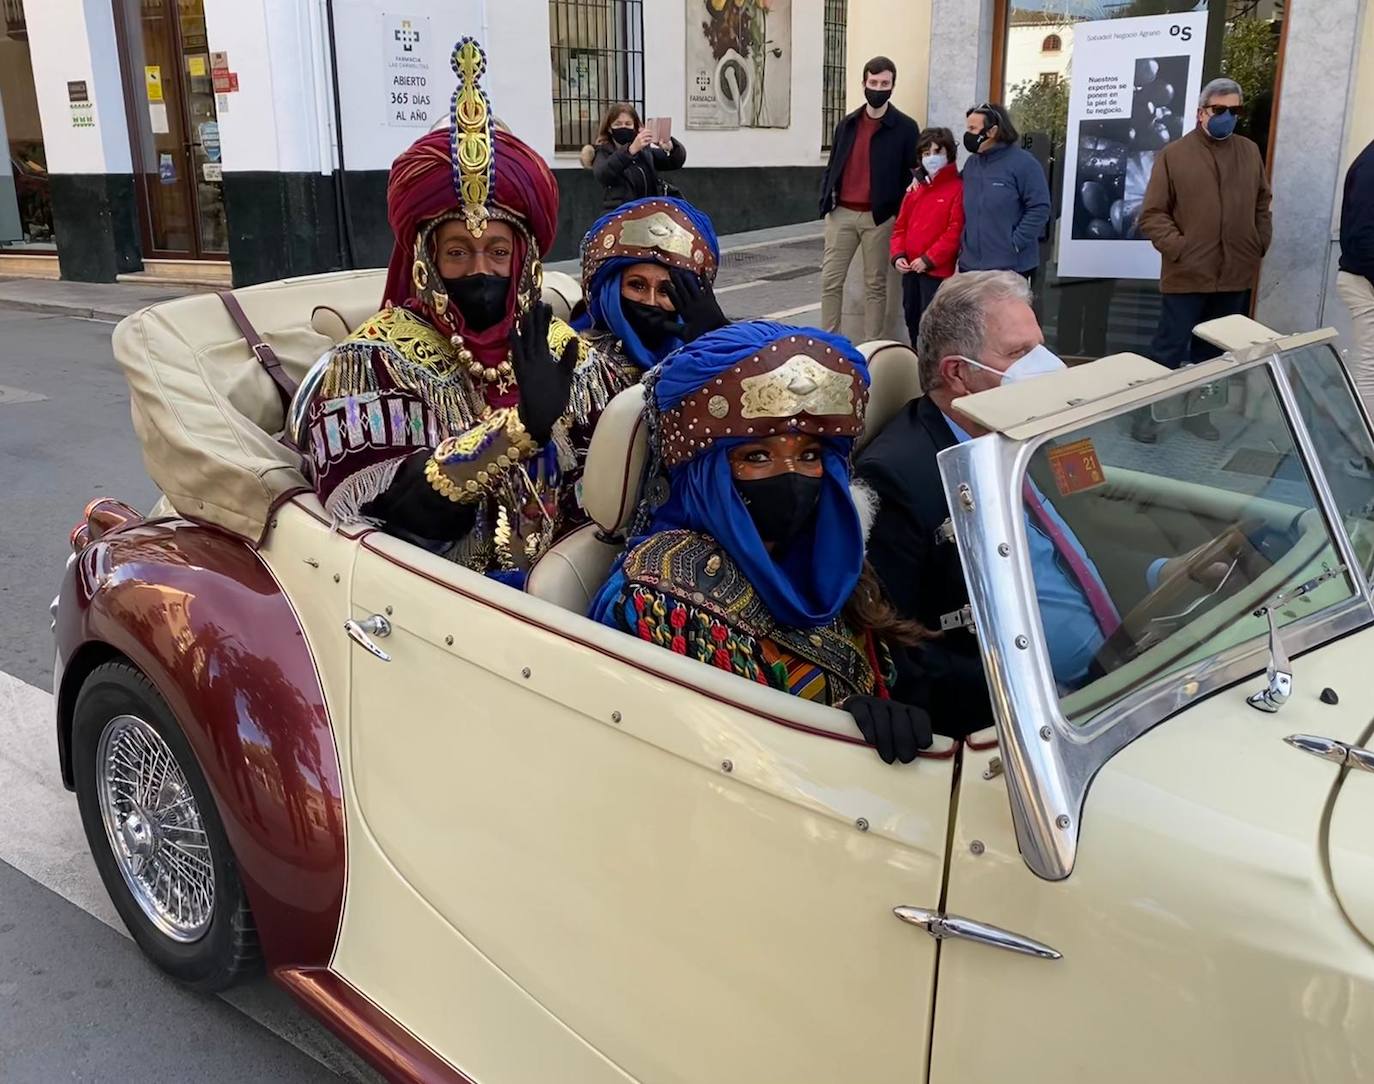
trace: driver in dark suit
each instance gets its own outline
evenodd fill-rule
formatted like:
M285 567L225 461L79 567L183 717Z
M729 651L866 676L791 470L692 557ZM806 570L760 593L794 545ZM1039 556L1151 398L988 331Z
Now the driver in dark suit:
M1025 279L1009 271L965 272L947 280L922 318L917 350L925 395L909 403L865 450L856 464L856 477L875 497L877 506L867 555L900 614L946 632L937 646L923 648L904 664L923 669L936 687L931 713L943 730L970 732L992 723L976 642L963 611L969 600L936 460L939 451L986 432L950 404L958 397L1062 369L1065 363L1045 348ZM1027 484L1027 535L1055 679L1067 687L1083 683L1094 656L1121 620L1096 569L1072 531L1032 481Z

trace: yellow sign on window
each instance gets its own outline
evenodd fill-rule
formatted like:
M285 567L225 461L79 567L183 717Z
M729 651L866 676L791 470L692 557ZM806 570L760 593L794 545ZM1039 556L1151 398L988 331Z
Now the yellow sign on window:
M145 81L148 102L162 102L164 99L163 95L162 78L160 66L150 65L145 67Z
M190 55L188 59L189 74L193 77L204 77L207 73L207 58L203 55Z

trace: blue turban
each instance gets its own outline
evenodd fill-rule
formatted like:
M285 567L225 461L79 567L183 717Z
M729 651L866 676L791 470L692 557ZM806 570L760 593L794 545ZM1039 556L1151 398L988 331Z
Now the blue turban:
M662 262L643 257L617 256L602 262L586 287L587 315L575 329L584 330L594 327L610 331L623 342L628 358L641 369L650 369L682 344L680 338L667 339L657 351L653 351L642 342L624 315L621 302L621 273L628 267L638 263ZM719 261L719 245L710 217L685 201L666 197L650 197L627 203L597 220L586 234L586 239L595 236L614 218L629 209L647 203L673 205L685 215L697 233L707 243L717 265ZM672 267L672 274L690 273Z
M776 621L800 630L828 625L839 615L856 587L864 561L863 529L849 489L851 438L827 437L822 438L824 483L815 514L803 532L770 555L734 483L728 452L753 438L723 438L669 471L670 496L653 516L644 537L668 530L683 529L709 535L719 542L758 593ZM654 376L654 405L659 412L673 408L722 372L779 339L800 334L832 348L854 368L866 387L870 380L865 359L847 339L822 332L765 321L739 322L703 336L670 356ZM614 625L613 603L627 581L618 568L593 605L592 617Z

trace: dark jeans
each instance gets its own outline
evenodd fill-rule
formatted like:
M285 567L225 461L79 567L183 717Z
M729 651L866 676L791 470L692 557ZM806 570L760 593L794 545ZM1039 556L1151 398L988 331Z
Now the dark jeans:
M1162 303L1158 328L1150 349L1155 361L1175 370L1182 365L1212 359L1221 353L1215 347L1193 336L1192 331L1198 324L1224 316L1249 313L1250 290L1212 293L1166 293L1161 295Z
M921 273L909 272L902 275L903 299L904 314L912 348L916 346L921 316L932 300L938 288L946 280Z

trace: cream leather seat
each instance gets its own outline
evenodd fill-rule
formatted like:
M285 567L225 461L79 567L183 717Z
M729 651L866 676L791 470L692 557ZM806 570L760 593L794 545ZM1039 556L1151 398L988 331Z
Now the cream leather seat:
M532 568L526 583L527 593L571 611L586 614L595 595L606 580L615 559L624 549L625 533L636 510L649 454L643 387L638 385L621 391L605 408L595 429L586 460L582 483L582 503L592 522L567 535L547 551Z
M870 371L871 383L864 432L856 443L856 451L860 450L880 432L910 401L922 394L917 356L911 348L900 342L881 340L860 344L858 348L868 361Z

